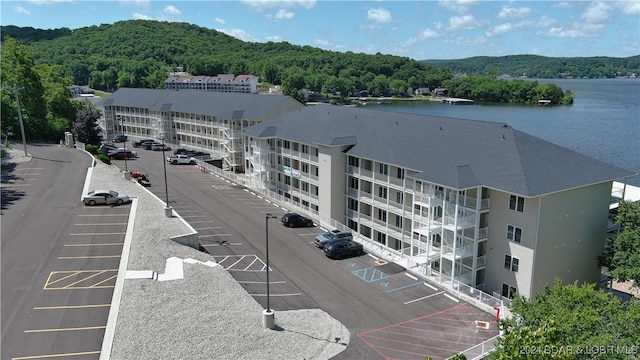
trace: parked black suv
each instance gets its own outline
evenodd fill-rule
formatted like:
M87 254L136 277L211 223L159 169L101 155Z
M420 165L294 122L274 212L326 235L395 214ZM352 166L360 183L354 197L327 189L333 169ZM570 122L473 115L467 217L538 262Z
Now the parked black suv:
M314 226L314 222L310 219L295 213L287 213L281 217L281 221L285 226L290 227L310 227Z
M152 143L155 141L152 139L143 139L145 140L140 140L133 143L133 146L137 148L140 147L144 147L142 146L146 143Z
M345 242L341 242L330 245L324 247L324 252L327 257L334 259L341 259L346 257L363 255L365 253L363 246L359 243L352 241Z

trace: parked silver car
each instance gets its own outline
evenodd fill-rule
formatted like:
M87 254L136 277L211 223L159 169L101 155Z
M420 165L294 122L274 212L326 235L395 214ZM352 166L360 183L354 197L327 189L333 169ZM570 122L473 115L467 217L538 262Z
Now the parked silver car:
M131 201L128 195L123 193L119 193L115 191L111 190L95 190L91 191L84 196L82 200L85 205L93 206L96 205L121 205L125 203L129 203Z
M352 240L352 236L351 232L347 231L339 230L335 229L322 234L317 236L314 240L314 244L319 248L323 248L325 244L331 241L343 240L346 241Z

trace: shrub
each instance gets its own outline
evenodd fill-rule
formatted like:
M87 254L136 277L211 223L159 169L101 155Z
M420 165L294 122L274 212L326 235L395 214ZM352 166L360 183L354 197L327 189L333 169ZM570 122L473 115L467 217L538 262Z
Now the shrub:
M99 150L98 146L89 144L85 146L85 150L91 154L93 155L97 155L99 151Z
M96 157L98 157L96 158L106 164L110 165L110 158L102 153L98 153Z

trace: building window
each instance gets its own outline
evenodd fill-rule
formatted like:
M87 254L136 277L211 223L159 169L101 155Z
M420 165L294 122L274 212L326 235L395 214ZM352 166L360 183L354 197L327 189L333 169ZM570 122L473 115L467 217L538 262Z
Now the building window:
M400 192L397 192L396 195L396 202L399 204L403 204L403 196L404 194Z
M378 196L384 199L387 199L388 189L384 187L379 187L378 190Z
M524 198L519 196L511 195L510 198L509 210L514 210L519 212L523 212L524 208Z
M507 239L516 243L521 243L522 231L523 230L519 228L508 224L507 229Z
M301 152L305 154L308 154L309 152L309 146L307 145L302 145L301 148L302 149Z
M510 286L510 285L502 283L502 291L501 295L504 297L511 299L513 299L514 298L516 294L516 290L515 287Z
M504 268L510 270L514 272L518 272L519 263L519 259L514 257L512 257L509 255L505 255L505 259Z
M301 171L304 173L309 173L309 164L307 163L301 163Z
M358 189L359 188L358 186L359 182L358 179L353 177L349 176L349 187L354 189Z
M402 217L398 216L396 216L395 223L396 227L401 228L402 228Z
M351 156L349 156L348 159L348 165L355 167L359 167L359 158Z
M405 173L404 174L404 169L400 168L398 168L397 171L397 177L400 179L404 179Z
M379 232L377 232L377 239L376 239L379 243L386 244L386 234Z
M389 165L380 163L379 166L379 173L382 174L387 175L388 173L388 166Z
M309 191L309 184L305 182L301 182L301 190L307 192Z
M379 209L378 210L378 220L380 220L386 222L387 218L387 212L385 210Z
M284 176L284 180L285 184L290 185L291 185L291 177L287 176Z
M290 142L286 140L283 140L283 147L286 149L290 149Z

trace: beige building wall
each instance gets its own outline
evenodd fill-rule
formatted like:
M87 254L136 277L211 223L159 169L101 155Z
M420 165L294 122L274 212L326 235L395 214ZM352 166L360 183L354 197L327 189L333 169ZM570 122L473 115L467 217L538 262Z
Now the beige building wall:
M602 254L604 246L611 192L612 183L608 182L566 191L541 198L539 232L536 247L536 260L531 290L534 294L543 290L546 284L552 284L556 276L562 278L565 283L572 283L577 280L580 285L584 282L595 283L599 282L601 270L597 265L596 257Z
M489 237L487 243L487 255L485 281L485 290L491 293L496 292L501 295L503 283L516 288L518 293L525 296L530 296L531 282L534 264L534 251L536 242L539 210L539 198L525 198L523 213L509 209L511 194L491 189L491 206L488 218ZM509 225L522 229L522 238L520 243L507 240L507 229ZM505 255L509 255L519 260L517 272L505 268Z
M328 223L332 218L344 224L344 217L346 206L345 186L346 180L345 170L347 157L342 154L343 146L334 147L322 146L318 146L318 173L319 187L318 191L319 201L319 215L322 222Z
M485 282L485 292L501 294L503 283L515 287L518 293L528 298L533 298L535 294L544 290L545 285L552 284L556 276L562 278L566 283L583 282L597 283L600 278L600 270L595 259L603 251L611 189L611 183L604 183L534 198L525 198L524 211L520 212L509 209L510 194L494 190L491 193L491 209L488 216L489 234L487 245L487 260ZM507 240L507 228L508 224L522 229L522 239L520 244ZM519 259L518 272L505 268L505 254Z

